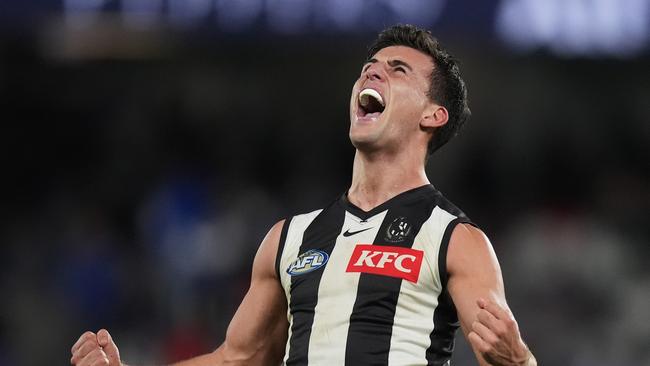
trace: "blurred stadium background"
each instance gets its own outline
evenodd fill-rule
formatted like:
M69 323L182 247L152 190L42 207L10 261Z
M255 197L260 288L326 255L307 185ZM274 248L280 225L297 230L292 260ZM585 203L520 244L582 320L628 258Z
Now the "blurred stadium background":
M3 182L0 192L0 366L68 364L70 346L85 329L110 328L127 363L160 364L214 349L223 339L227 324L248 285L250 268L257 245L273 223L286 216L323 206L345 191L350 179L353 150L347 138L349 93L364 58L366 46L380 28L400 21L429 27L461 60L474 114L463 134L433 156L427 168L431 181L488 233L501 260L509 301L527 341L544 366L650 365L649 172L650 110L650 1L644 0L239 0L4 0L0 14L0 107ZM455 358L457 366L475 364L461 336Z

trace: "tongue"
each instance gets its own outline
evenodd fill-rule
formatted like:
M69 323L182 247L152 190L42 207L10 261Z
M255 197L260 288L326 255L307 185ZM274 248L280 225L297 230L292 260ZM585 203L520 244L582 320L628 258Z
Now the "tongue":
M369 118L378 118L381 114L381 112L374 112L370 113L366 113L364 116L364 117Z

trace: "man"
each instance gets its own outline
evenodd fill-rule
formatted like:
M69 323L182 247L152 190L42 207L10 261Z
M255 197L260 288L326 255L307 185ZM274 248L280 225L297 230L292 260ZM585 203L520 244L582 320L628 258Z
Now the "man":
M459 322L481 365L536 365L535 359L521 338L516 321L507 307L499 265L488 238L429 183L424 169L427 156L453 137L469 116L465 86L455 62L430 33L416 27L399 25L384 30L369 50L369 56L352 90L350 109L350 138L356 149L351 186L346 194L325 208L278 222L264 238L255 257L250 288L230 324L224 343L214 352L175 364L180 366L220 365L448 365L451 356L454 335ZM71 363L78 366L121 365L118 349L106 329L97 333L85 332L73 346Z

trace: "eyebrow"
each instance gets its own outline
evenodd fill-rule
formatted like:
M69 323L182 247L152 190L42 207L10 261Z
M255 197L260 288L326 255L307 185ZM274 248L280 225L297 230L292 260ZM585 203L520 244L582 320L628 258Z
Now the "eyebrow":
M392 67L399 66L403 66L409 70L409 71L413 71L412 67L407 63L403 61L398 59L393 59L395 60L390 60L388 61L388 65ZM373 64L378 62L378 60L374 58L372 58L366 61L366 65L369 64Z
M378 60L374 58L370 58L372 59L367 59L364 64L363 67L364 71L370 65L368 64L373 64L377 62L378 62Z
M412 67L407 63L398 59L394 59L396 60L389 60L388 63L391 67L399 66L403 66L410 70L408 71L413 71Z

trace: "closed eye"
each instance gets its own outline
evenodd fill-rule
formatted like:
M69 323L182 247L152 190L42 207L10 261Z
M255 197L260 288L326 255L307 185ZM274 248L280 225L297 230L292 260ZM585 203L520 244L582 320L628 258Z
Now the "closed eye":
M388 62L389 66L393 67L394 70L407 74L406 70L412 71L413 70L411 66L407 63L403 61L398 59L393 59L395 60L389 60Z

